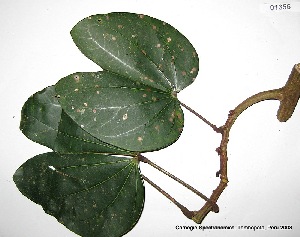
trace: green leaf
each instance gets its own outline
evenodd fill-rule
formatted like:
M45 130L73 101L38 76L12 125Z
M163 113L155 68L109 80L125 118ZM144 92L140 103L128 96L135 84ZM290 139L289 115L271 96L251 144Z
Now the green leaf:
M144 203L144 188L135 153L156 150L166 147L177 140L183 128L183 114L176 94L192 83L198 72L198 56L193 46L181 33L167 23L147 16L128 13L110 13L105 15L94 15L80 21L71 31L72 38L80 50L89 58L100 66L105 71L95 72L75 73L62 79L55 85L34 94L23 106L20 128L29 139L47 146L55 151L37 156L24 163L14 174L14 181L21 192L30 199L43 207L46 213L50 214L72 231L84 237L99 236L122 236L132 229L138 221L142 212ZM130 158L123 155L134 156Z
M128 154L129 152L100 141L82 129L63 111L59 103L53 86L50 86L36 93L27 100L22 109L22 113L20 127L21 131L30 139L34 141L50 148L57 152L66 153L99 152L103 153L124 154Z
M84 237L99 236L122 236L133 228L139 219L144 206L144 187L141 178L138 166L138 162L134 159L97 154L78 154L60 155L56 153L47 153L37 156L24 163L14 174L14 181L21 192L30 199L36 203L42 206L45 212L53 216L70 230Z
M85 18L75 25L71 32L72 37L75 43L83 54L106 70L113 72L124 77L164 91L174 91L178 92L192 83L196 77L198 70L198 56L192 44L178 31L170 25L164 22L148 16L129 13L111 13L103 15L95 15Z
M137 83L115 74L106 71L94 73L76 73L68 76L60 80L55 87L56 92L59 96L59 102L66 113L80 126L91 135L104 142L120 148L137 152L156 150L167 146L177 140L181 133L183 126L183 114L179 102L176 97L167 92Z

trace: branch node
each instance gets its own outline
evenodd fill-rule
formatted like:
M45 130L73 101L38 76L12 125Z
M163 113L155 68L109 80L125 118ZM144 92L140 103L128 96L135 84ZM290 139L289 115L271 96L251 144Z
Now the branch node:
M219 147L218 146L215 150L220 157L221 154L221 148Z

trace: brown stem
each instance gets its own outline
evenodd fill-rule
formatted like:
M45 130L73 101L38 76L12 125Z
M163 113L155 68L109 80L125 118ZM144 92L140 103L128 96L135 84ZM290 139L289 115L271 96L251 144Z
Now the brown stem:
M283 93L282 93L284 97L281 101L279 109L277 115L277 117L280 122L284 122L288 120L292 115L300 97L300 63L296 65L295 65L288 80L286 84L282 89Z
M291 116L294 110L300 96L300 64L294 65L294 67L285 86L283 88L262 92L252 96L244 101L240 104L233 110L229 112L228 118L224 126L222 126L222 138L220 146L218 149L218 152L220 156L220 171L217 173L220 177L220 182L216 189L213 192L210 198L211 202L216 203L221 194L227 186L228 181L227 170L227 162L228 158L227 153L227 147L229 140L229 136L230 130L232 126L240 114L248 108L253 105L259 102L266 100L280 100L280 105L277 116L278 120L282 122L288 120ZM196 212L195 216L192 218L196 223L201 224L204 219L207 215L213 208L210 203L210 202L206 202L204 206L200 210Z

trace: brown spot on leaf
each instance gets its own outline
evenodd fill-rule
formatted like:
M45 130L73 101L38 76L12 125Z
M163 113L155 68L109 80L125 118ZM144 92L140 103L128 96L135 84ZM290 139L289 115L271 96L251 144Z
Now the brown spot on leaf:
M179 112L177 112L177 116L179 120L182 120L182 114Z

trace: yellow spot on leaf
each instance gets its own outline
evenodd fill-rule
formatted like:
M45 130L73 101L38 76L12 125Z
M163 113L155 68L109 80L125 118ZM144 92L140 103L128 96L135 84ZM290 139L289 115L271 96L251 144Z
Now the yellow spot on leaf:
M143 139L142 137L138 137L137 139L140 143L141 141L142 143Z
M80 76L76 74L77 75L73 75L75 76L73 77L76 83L78 83L80 80Z
M197 71L197 70L194 66L190 72L192 74Z

